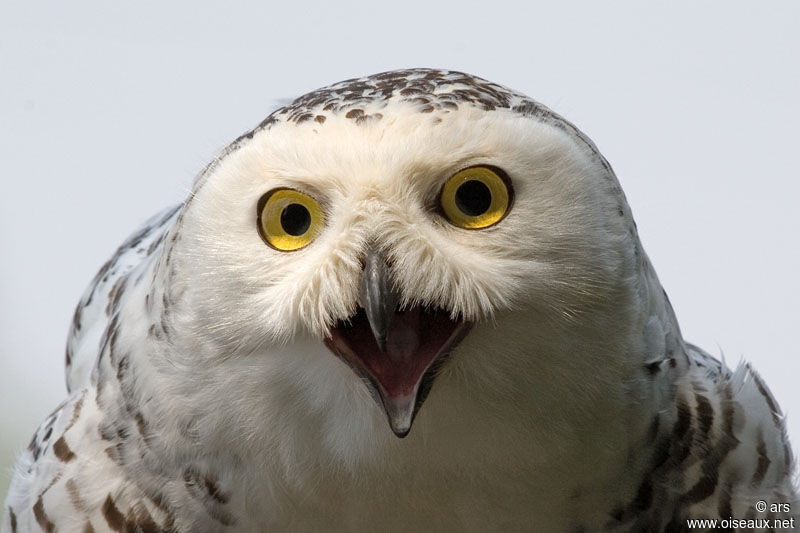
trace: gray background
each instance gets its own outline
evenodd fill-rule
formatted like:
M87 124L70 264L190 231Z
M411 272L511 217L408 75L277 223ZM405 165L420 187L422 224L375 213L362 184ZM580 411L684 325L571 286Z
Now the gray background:
M227 142L259 121L280 101L337 80L401 67L428 66L464 70L523 91L571 119L593 139L614 166L636 216L642 240L674 304L686 338L735 364L744 356L760 370L789 416L789 432L800 446L800 355L796 338L800 327L799 174L797 166L800 78L800 4L796 2L605 2L437 4L432 2L307 4L299 9L245 1L218 8L190 2L137 2L136 6L105 2L3 2L0 6L0 430L0 499L4 496L14 453L25 446L38 423L66 396L63 381L64 341L75 303L97 269L136 225L160 208L183 199L194 174Z

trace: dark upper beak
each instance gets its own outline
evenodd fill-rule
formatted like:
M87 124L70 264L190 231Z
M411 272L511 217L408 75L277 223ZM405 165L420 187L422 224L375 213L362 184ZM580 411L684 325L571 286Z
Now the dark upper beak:
M381 253L374 247L370 247L366 253L360 287L360 294L361 304L366 314L371 330L379 348L382 352L386 352L386 339L392 319L396 311L401 296L394 289L390 278L388 263Z
M360 290L361 307L355 315L331 328L330 335L325 341L326 345L372 385L386 413L392 431L400 438L407 436L414 419L431 386L437 370L446 355L467 332L470 326L468 322L452 319L447 311L418 305L401 310L397 308L401 297L392 283L388 261L382 252L373 246L365 254Z

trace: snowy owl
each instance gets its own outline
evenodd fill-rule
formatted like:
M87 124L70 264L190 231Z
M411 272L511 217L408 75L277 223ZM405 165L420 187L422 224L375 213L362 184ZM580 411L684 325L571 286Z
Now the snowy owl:
M197 178L187 201L150 219L102 267L77 307L66 351L68 399L45 420L18 461L4 509L3 531L165 531L188 532L336 531L682 531L695 519L727 520L730 527L767 528L794 520L800 510L782 412L758 374L746 363L733 370L683 339L668 299L640 243L631 212L611 167L586 136L548 108L511 89L459 72L415 68L345 81L307 94L276 111L221 152Z

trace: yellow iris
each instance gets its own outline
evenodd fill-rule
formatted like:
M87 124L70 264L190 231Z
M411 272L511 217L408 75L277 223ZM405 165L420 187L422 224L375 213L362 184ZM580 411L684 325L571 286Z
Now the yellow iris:
M466 229L482 229L493 225L500 221L509 210L512 198L510 186L506 177L502 175L500 170L482 166L465 168L448 179L441 192L440 201L441 206L446 216L451 223L458 227Z
M324 214L317 201L308 195L293 189L284 188L271 191L262 197L257 205L258 227L260 235L269 246L281 251L292 251L300 249L310 244L320 232L324 224Z

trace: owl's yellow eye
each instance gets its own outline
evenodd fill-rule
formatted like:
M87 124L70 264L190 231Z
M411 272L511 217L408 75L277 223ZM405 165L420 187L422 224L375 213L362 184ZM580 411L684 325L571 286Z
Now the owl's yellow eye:
M283 188L273 190L262 196L258 203L257 210L257 218L259 234L268 245L280 251L292 251L300 249L310 244L322 229L324 222L324 214L318 203L311 196L292 189Z
M441 192L440 203L444 213L450 222L456 226L467 229L482 229L493 225L500 221L509 210L512 200L512 191L507 176L499 169L493 167L477 166L463 169L448 179Z

